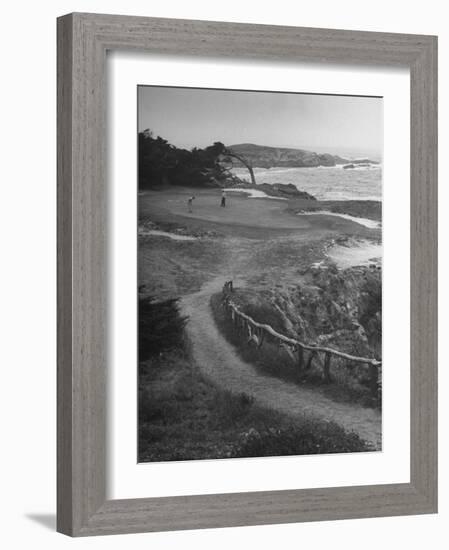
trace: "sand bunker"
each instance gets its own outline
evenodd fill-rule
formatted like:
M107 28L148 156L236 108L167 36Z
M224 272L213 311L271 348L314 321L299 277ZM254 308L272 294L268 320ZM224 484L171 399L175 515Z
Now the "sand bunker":
M174 233L171 233L159 230L139 230L139 235L144 236L149 236L151 235L165 237L175 240L182 241L190 241L197 240L197 238L192 236L182 235Z
M356 242L350 246L334 245L327 250L327 254L336 264L339 268L343 269L356 266L362 266L372 264L376 264L380 265L382 256L382 245L365 240Z
M286 198L267 195L265 192L259 190L253 189L226 188L228 189L224 189L224 191L229 192L233 192L244 193L248 195L250 196L247 198L262 198L278 200L287 200Z
M321 210L323 211L313 211L301 212L297 215L318 215L335 216L349 220L355 222L368 228L372 228L373 229L381 227L381 223L377 221L365 218L357 217L346 214L327 211Z

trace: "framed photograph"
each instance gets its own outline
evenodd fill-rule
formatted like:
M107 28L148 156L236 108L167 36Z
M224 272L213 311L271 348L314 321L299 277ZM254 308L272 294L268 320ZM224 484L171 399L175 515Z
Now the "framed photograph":
M394 34L74 13L58 20L58 532L78 536L431 513L437 510L437 40L434 36Z

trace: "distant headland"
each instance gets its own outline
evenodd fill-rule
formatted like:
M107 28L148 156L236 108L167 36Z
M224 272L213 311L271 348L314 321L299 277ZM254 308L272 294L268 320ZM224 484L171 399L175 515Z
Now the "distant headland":
M245 158L254 167L264 168L281 167L316 167L321 166L330 167L338 165L375 164L379 164L379 162L366 158L354 160L327 153L319 153L308 150L291 148L265 146L248 143L230 145L228 149Z

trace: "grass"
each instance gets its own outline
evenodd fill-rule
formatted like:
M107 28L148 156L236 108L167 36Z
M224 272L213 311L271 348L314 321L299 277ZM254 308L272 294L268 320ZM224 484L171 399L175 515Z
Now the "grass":
M221 292L211 296L211 307L215 322L223 335L236 349L238 354L244 361L252 364L262 373L308 388L312 388L319 391L324 395L337 402L351 403L372 408L379 407L379 399L371 395L367 389L358 385L352 385L340 379L345 377L339 376L340 380L330 383L323 381L320 367L316 367L307 372L301 371L289 355L272 342L265 340L262 347L258 348L253 344L248 345L240 333L225 314L221 304ZM265 315L267 311L266 305L259 307L250 303L248 307L241 308L256 321L268 323L279 332L283 333L280 319L272 309L269 313L270 322Z
M158 352L150 353L148 358L139 364L139 462L262 456L274 456L366 451L371 449L355 434L346 432L335 423L312 419L305 416L301 419L293 419L276 411L260 407L251 395L243 393L237 395L216 387L202 375L191 355L189 343L184 337L171 341L170 346L160 346L158 340ZM158 318L154 311L157 304L152 303L151 319ZM180 315L175 308L170 308L170 315Z
M138 264L139 286L143 286L146 295L153 295L161 299L169 299L183 294L197 291L205 281L217 274L221 268L225 252L224 246L221 239L200 239L196 241L177 241L162 237L139 237L139 260Z
M304 417L302 421L294 421L284 415L257 405L252 396L243 393L236 395L216 387L203 377L187 352L178 349L146 362L141 367L139 401L139 462L263 456L275 456L367 451L369 447L355 433L346 433L338 424Z
M298 370L289 356L274 344L266 340L260 349L253 344L249 345L245 341L230 320L226 317L223 309L221 306L221 293L211 296L211 306L215 322L226 340L236 348L239 356L246 362L253 364L259 370L264 374L275 376L289 382L299 382L301 378ZM259 315L254 314L255 306L253 305L248 312L245 308L245 312L257 321L262 322ZM280 330L278 323L273 323L275 329Z
M139 198L139 217L141 222L152 220L166 230L175 231L181 228L190 234L203 235L205 231L215 232L220 238L202 238L195 241L176 241L159 237L139 237L139 285L143 286L142 297L156 296L164 301L197 291L205 282L220 274L231 272L241 273L249 282L249 286L260 288L296 284L305 266L322 259L324 242L332 236L354 230L354 224L341 222L336 229L332 220L304 229L300 220L286 210L287 205L302 206L300 201L260 201L235 197L226 212L219 208L216 194L209 191L194 193L198 198L193 217L186 213L186 196L193 191L172 189L162 192L152 192ZM139 367L139 461L163 461L255 456L365 451L370 449L356 435L345 432L337 425L307 418L293 420L272 410L262 408L247 394L234 395L215 386L203 376L192 358L189 347L184 336L168 347L160 340L160 350L143 357ZM342 391L337 385L323 387L318 380L307 381L300 377L290 358L275 347L263 347L263 362L257 363L252 349L237 340L235 345L246 361L254 363L261 371L293 381L298 384L310 384L322 391ZM222 331L230 341L231 337L222 326ZM210 211L215 212L215 219L210 218ZM226 219L233 213L236 220ZM202 208L208 216L202 217ZM152 331L151 325L144 330Z
M255 199L249 199L244 196L229 196L226 209L220 208L220 190L179 187L170 187L163 190L147 192L139 197L139 222L150 220L158 224L175 227L182 226L192 232L213 231L222 236L258 239L269 239L306 230L312 237L317 229L340 233L346 230L353 234L366 235L366 228L354 226L354 224L341 219L337 230L335 230L335 220L324 219L315 229L309 226L310 219L306 223L295 214L298 210L309 209L313 204L313 208L326 209L330 207L329 202L313 201L301 199L293 199L286 201ZM353 204L348 213L365 213L361 203L369 201L358 201L358 204ZM192 214L187 212L187 197L193 194L196 198ZM376 211L379 207L368 206L369 211L365 217L371 217L371 211ZM343 204L333 200L332 208L342 208Z

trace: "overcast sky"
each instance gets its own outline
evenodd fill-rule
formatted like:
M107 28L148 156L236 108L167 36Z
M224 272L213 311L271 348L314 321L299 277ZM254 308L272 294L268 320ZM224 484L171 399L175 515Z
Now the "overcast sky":
M383 137L383 114L382 99L369 97L338 96L264 92L252 92L182 88L139 86L138 91L138 131L150 128L153 132L179 147L187 148L207 146L218 140L227 145L242 143L251 143L270 146L306 148L319 152L343 153L358 152L381 154Z

